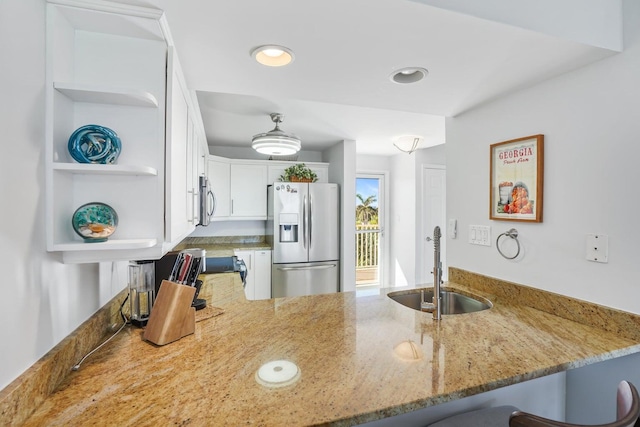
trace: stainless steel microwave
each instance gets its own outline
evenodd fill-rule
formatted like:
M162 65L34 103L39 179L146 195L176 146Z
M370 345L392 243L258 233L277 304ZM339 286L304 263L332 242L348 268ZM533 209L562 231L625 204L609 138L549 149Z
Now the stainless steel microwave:
M197 225L208 226L215 211L215 197L210 187L209 179L205 176L200 176L199 179L199 221Z

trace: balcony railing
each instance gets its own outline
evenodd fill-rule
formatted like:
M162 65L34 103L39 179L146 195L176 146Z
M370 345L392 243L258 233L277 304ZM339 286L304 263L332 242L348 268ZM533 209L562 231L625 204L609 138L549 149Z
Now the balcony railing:
M380 230L378 225L374 225L356 224L356 282L357 284L378 282L379 248L379 236Z

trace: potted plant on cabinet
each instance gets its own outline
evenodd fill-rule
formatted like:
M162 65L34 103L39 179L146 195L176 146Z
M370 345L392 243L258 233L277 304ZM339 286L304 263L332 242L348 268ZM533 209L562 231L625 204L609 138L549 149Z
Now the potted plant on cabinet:
M280 181L287 182L313 182L317 181L317 177L316 173L309 168L303 163L299 163L291 166L285 169L284 172L280 177Z

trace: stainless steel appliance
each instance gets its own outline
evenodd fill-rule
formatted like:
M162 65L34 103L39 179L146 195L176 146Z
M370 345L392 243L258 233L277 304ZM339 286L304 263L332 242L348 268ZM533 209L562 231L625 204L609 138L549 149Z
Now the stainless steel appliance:
M129 266L129 273L128 277L129 285L130 321L134 326L143 327L147 324L155 299L156 290L155 289L155 273L153 261L133 261Z
M339 184L278 182L268 186L267 198L268 202L266 239L273 247L272 260L272 297L295 296L329 293L339 291Z
M210 184L208 178L205 176L199 176L199 220L198 225L207 226L210 222L214 214L215 210L215 198L213 193L210 188Z

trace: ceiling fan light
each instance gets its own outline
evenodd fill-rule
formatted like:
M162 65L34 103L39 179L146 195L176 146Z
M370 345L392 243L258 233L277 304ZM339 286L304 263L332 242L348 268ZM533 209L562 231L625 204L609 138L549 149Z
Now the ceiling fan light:
M251 56L259 63L267 66L276 67L287 65L294 61L294 55L292 51L284 46L274 45L264 45L256 48L251 52Z
M397 149L403 152L410 154L417 150L418 147L424 138L418 135L406 135L395 138L393 144Z
M252 143L252 148L256 150L259 153L269 155L290 155L294 154L300 150L301 146L300 140L289 137L277 136L271 136L267 134L261 134L254 137Z
M295 154L297 152L301 149L301 140L296 136L292 134L287 134L279 129L279 124L283 119L283 115L278 113L272 113L271 116L272 121L276 123L276 127L272 130L268 132L255 135L252 139L252 148L259 153L269 155L283 156Z

